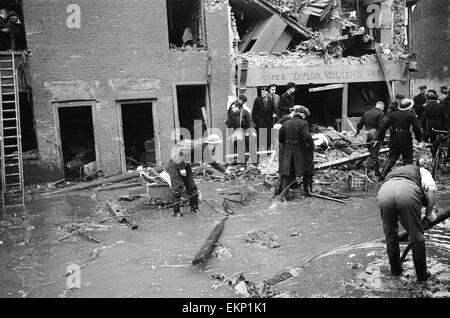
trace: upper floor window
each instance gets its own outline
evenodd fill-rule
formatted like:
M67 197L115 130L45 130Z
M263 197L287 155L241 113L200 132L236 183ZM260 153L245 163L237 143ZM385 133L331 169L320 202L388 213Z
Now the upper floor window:
M26 50L26 43L23 20L23 13L22 8L21 1L17 0L2 0L0 6L0 51L17 50Z
M205 39L204 16L203 8L201 0L167 0L168 29L169 33L169 45L171 49L184 48L188 49L191 48L195 48L206 47Z

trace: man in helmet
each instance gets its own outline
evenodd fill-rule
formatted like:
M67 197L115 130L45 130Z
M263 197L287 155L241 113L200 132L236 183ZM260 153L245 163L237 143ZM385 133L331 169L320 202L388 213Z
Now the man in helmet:
M173 216L182 216L180 209L180 203L182 194L186 191L189 198L191 212L198 212L198 190L193 177L190 160L192 151L200 148L203 153L203 160L219 171L227 174L227 172L224 166L216 161L216 147L222 143L222 139L218 135L212 134L200 143L196 143L195 141L183 141L177 144L172 148L170 160L167 165L167 170L170 177L171 188L175 204L173 208Z

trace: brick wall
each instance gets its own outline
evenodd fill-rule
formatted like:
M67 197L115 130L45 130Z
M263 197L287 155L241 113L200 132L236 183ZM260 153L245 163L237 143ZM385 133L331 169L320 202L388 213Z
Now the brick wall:
M450 1L446 0L420 0L416 6L412 15L412 48L417 57L419 71L412 74L411 85L411 91L415 94L419 93L417 87L422 84L427 84L429 88L433 88L439 91L439 85L444 82L450 84L450 61L449 46L448 42L450 38Z
M61 173L61 160L57 143L55 124L55 103L71 100L93 100L94 128L100 167L109 173L120 173L119 134L117 99L154 99L153 105L157 108L160 131L159 136L163 163L167 161L172 143L170 138L174 125L172 83L187 81L206 81L208 53L211 57L211 98L213 123L219 125L224 123L226 97L230 92L230 64L228 33L227 5L223 4L206 12L206 28L209 51L169 51L166 0L94 0L24 0L23 4L28 46L31 52L30 69L39 150L45 168L59 177ZM68 28L66 22L69 15L66 11L69 4L78 4L81 10L81 28Z

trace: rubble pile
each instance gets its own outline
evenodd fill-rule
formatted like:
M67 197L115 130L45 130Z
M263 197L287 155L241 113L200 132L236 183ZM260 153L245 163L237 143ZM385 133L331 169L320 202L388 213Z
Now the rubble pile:
M240 59L248 61L250 67L256 67L260 68L271 67L285 67L308 66L315 66L327 64L336 65L354 65L370 63L378 63L376 55L368 54L358 57L349 56L344 58L331 58L327 55L322 56L315 52L298 50L294 52L284 51L280 53L273 53L271 54L263 52L256 53L252 52L248 52L240 54Z
M223 274L212 274L211 278L217 281L213 286L213 288L217 288L221 286L228 286L234 289L238 293L246 297L251 298L268 298L277 297L277 295L280 295L280 292L273 290L271 285L265 282L254 283L246 279L242 272L239 272L234 274L230 279Z

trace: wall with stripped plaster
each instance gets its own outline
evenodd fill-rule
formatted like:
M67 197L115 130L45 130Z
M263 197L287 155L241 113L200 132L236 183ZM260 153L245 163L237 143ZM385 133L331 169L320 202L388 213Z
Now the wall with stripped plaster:
M39 150L43 166L54 179L62 176L61 161L56 142L58 133L55 127L55 102L84 101L93 103L95 139L101 168L110 174L121 172L117 99L152 99L158 111L159 137L163 162L167 161L173 142L170 138L174 124L172 83L188 81L207 81L209 55L211 63L211 98L213 125L223 125L225 118L224 108L228 96L231 92L231 64L228 31L228 3L221 1L212 6L206 6L205 13L208 50L196 51L173 51L169 50L166 0L126 0L24 0L23 5L28 47L31 53L29 61ZM77 4L80 11L79 28L73 17L74 11L67 6Z
M412 50L416 53L418 72L413 73L410 84L412 94L419 94L418 86L424 84L428 86L428 89L433 88L439 93L441 83L450 85L450 56L449 52L450 48L449 44L450 36L450 1L446 0L420 0L416 6L412 14Z

